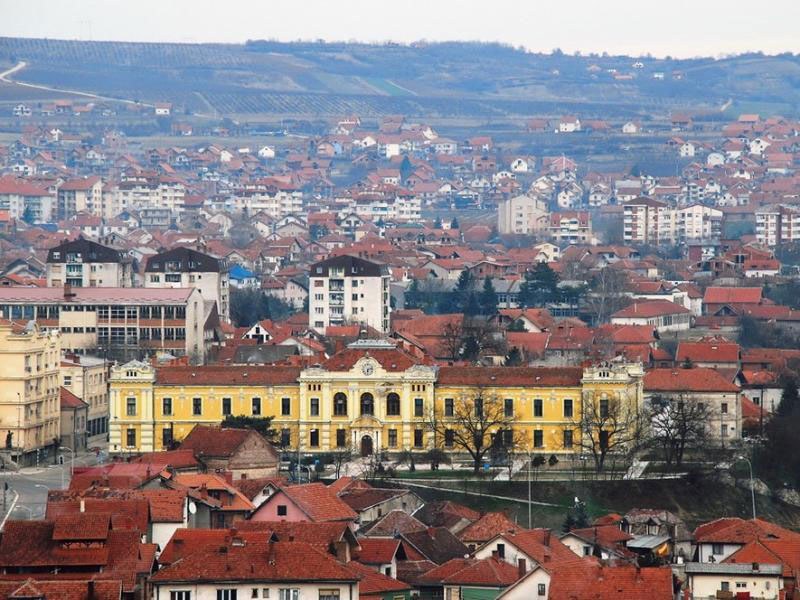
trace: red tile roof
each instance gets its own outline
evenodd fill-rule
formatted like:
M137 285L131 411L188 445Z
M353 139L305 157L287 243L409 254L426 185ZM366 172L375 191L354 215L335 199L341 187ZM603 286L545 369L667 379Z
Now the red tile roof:
M740 347L737 343L725 342L679 342L675 360L678 362L683 362L688 359L693 362L727 362L738 363L740 356Z
M156 369L156 382L160 385L209 385L218 384L248 386L279 385L289 385L296 384L301 371L300 367L271 366L210 366L191 366L163 367Z
M109 576L104 576L102 580L96 575L85 574L78 580L74 579L74 574L68 574L72 578L68 580L63 578L55 579L52 574L16 575L14 580L0 580L0 598L17 598L21 599L42 598L49 600L120 600L122 593L122 580L115 580ZM26 579L15 579L22 576Z
M224 544L187 554L162 569L151 578L153 583L170 582L190 582L195 583L233 581L283 582L326 581L356 582L360 577L330 556L305 543L297 542L264 542L240 537L227 539Z
M548 596L548 600L603 600L611 598L615 600L673 600L674 596L672 570L668 567L651 568L623 567L610 567L595 565L573 561L570 565L566 563L553 570Z
M53 530L52 539L56 541L87 541L106 540L108 535L111 517L109 513L77 513L75 514L65 514L56 519Z
M724 392L733 393L738 392L740 388L721 375L718 370L709 368L693 368L689 369L675 368L659 368L646 371L644 379L644 391L687 392Z
M365 537L359 539L360 550L356 552L354 559L366 564L377 565L387 564L391 563L394 559L400 546L400 540L396 538Z
M627 307L620 310L611 315L614 318L646 318L664 315L679 314L687 314L691 312L684 307L667 300L652 300L654 301L635 302Z
M332 521L353 520L357 519L357 514L323 483L310 483L299 485L287 486L281 489L312 521Z
M66 408L75 409L88 408L88 404L86 403L66 388L62 387L60 389L60 404L62 409Z
M429 571L420 578L421 581L430 585L473 585L489 587L504 588L514 583L519 577L519 571L517 567L503 560L493 557L485 559L465 558L453 558L440 566Z
M503 512L488 512L459 532L458 536L461 541L466 544L474 543L477 544L482 544L499 534L507 532L516 533L523 529L510 520Z
M393 372L404 371L420 362L407 353L400 349L360 349L348 348L335 354L322 364L323 368L332 371L346 371L352 369L356 362L362 358L368 356L378 361L385 370Z
M232 457L250 436L259 436L260 434L251 429L224 428L215 426L196 424L180 445L180 450L190 450L197 456Z
M359 598L371 598L373 597L383 599L384 595L389 592L403 592L411 589L411 586L407 584L375 571L375 570L356 561L350 561L345 565L350 569L360 578L359 585Z
M762 287L707 287L703 300L703 304L731 304L735 303L742 304L757 304L761 302L762 296Z
M694 537L697 543L738 543L743 544L758 539L779 539L800 542L800 534L763 520L757 519L746 520L738 518L721 518L699 526L694 530Z

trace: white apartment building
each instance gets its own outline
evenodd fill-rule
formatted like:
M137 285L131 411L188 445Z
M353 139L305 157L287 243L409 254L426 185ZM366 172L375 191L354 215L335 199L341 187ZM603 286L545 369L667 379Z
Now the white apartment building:
M547 204L544 200L526 195L519 195L498 203L498 230L500 234L515 234L532 235L546 230L549 225Z
M554 212L550 214L548 233L552 241L557 244L591 244L593 241L591 222L591 217L589 211L564 211L562 212Z
M72 241L67 241L49 250L46 265L46 278L48 287L59 287L70 286L74 288L83 287L132 287L132 262L118 250L117 250L80 237Z
M325 333L325 329L330 325L341 325L351 323L363 323L383 333L389 332L390 296L390 276L387 266L348 255L343 255L327 259L311 266L309 276L309 327L320 333Z
M101 177L93 176L66 181L57 189L57 219L62 220L67 219L80 212L87 212L96 216L103 216L102 207L103 187Z
M221 320L230 322L230 313L229 268L228 261L187 247L178 247L149 257L145 268L144 287L149 288L195 288L199 290L204 300L216 302L218 312Z
M387 219L397 219L411 221L418 221L421 217L421 199L413 194L400 194L396 196L387 195L382 193L373 193L367 192L358 195L353 202L352 207L356 214L367 220L376 221L380 218Z
M755 211L756 227L756 236L759 243L772 247L788 242L800 241L800 211L797 207L786 205L766 205Z
M12 218L23 220L33 223L47 223L52 222L54 199L53 195L46 189L21 178L16 178L8 174L7 176L0 177L0 210L8 211Z
M624 240L631 243L646 244L675 244L683 242L692 242L715 239L721 236L722 210L697 204L679 208L672 208L666 203L651 198L641 197L623 204L623 222Z
M666 203L651 198L641 197L628 202L623 205L623 233L625 242L640 244L657 244L671 242L674 236L673 231L672 212Z
M143 208L163 208L175 213L183 211L184 207L185 187L182 181L176 178L156 175L151 173L125 174L120 181L113 189L112 204L110 208L106 206L105 217L112 217L126 210L137 210Z
M243 187L234 191L230 203L232 208L241 212L245 211L252 215L262 211L277 220L289 215L302 213L304 210L303 195L301 191L292 186L259 181L248 183Z
M689 241L699 241L720 238L723 214L721 210L703 205L696 204L687 207L676 209L673 221L675 225L676 241L684 242Z

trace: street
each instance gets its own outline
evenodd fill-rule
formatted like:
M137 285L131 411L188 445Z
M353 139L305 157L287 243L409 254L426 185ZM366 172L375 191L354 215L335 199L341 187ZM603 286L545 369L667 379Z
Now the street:
M0 506L0 514L2 514L2 524L7 519L21 520L34 519L42 519L45 513L48 489L60 489L68 487L70 479L70 464L69 455L65 453L65 463L61 465L43 465L39 467L23 468L19 472L7 471L0 471L0 492L8 483L8 490L5 494L5 507ZM97 463L97 458L94 453L79 453L75 458L74 467L93 465Z

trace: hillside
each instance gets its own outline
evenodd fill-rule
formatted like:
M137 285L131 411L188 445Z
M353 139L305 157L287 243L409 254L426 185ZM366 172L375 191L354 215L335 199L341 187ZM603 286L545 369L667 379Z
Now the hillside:
M244 44L168 44L68 41L44 39L0 38L0 62L11 64L25 60L29 65L13 77L20 81L134 100L173 102L180 111L201 112L211 106L222 115L283 114L323 116L347 114L376 115L394 113L414 115L487 116L553 114L574 111L586 116L613 116L631 114L663 114L682 109L715 110L729 99L742 109L760 105L763 111L795 112L800 104L800 58L790 55L771 57L753 54L720 60L705 58L686 60L639 58L624 56L567 56L560 53L535 54L496 44L451 42L410 46L360 44L251 41ZM14 92L0 87L0 101L8 101Z

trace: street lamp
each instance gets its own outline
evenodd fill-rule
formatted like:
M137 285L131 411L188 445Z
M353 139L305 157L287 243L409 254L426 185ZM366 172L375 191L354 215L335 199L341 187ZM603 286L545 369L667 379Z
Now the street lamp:
M753 519L756 520L756 511L755 496L753 478L753 469L751 460L746 457L742 455L736 457L737 461L745 461L748 463L750 475L750 485L751 493L752 511Z

